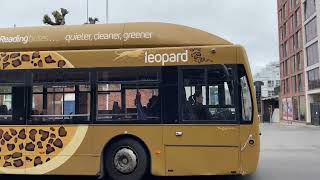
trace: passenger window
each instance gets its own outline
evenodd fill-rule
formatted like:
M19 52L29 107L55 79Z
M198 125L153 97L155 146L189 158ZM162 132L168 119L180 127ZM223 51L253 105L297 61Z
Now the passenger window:
M242 116L242 120L246 122L252 122L252 114L253 110L252 105L252 100L249 83L246 75L245 70L243 66L240 66L239 71L240 82L241 90L241 94Z
M186 69L184 70L183 71L183 85L184 87L183 92L184 94L182 98L182 100L183 120L206 120L211 119L211 115L207 106L206 105L206 89L205 74L205 70L203 69Z
M0 120L3 121L11 121L12 119L12 95L11 86L7 86L1 85L0 88Z
M209 101L208 103L209 109L212 115L212 119L215 120L224 120L222 121L229 120L235 120L235 111L234 100L234 83L233 78L232 67L228 65L220 64L222 65L215 65L209 68L208 69L207 77L208 81L209 95Z
M53 76L49 75L52 72L34 72L33 75L32 102L31 123L39 123L43 122L48 123L75 123L88 122L90 119L90 94L91 88L89 82L89 73L85 72L70 72L64 71ZM48 77L43 79L43 76Z
M130 121L134 120L139 121L160 121L161 107L161 101L159 93L159 75L158 71L150 71L140 70L133 71L127 70L129 71L117 72L108 71L102 72L98 72L98 80L97 121Z
M25 75L24 72L1 72L0 75L0 123L9 124L24 124L25 120L26 109L25 106L25 95L26 89L24 83L24 79Z
M182 100L182 109L183 115L182 117L184 121L196 120L197 122L204 121L235 121L234 92L234 84L233 80L232 67L228 65L211 65L210 68L196 69L187 69L183 70L183 84L184 86Z

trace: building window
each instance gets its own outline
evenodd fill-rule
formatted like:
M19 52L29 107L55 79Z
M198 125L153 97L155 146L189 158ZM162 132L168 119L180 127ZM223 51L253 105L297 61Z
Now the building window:
M282 30L283 34L282 33L283 38L281 39L285 39L287 34L287 23L285 23L283 27L283 32Z
M274 85L274 81L270 80L268 80L268 87L273 87Z
M308 47L306 49L307 65L310 66L319 62L318 46L318 42L316 42L314 43Z
M294 41L294 49L297 50L300 48L300 35L301 31L297 31L299 32L295 33L293 43Z
M297 27L300 25L300 16L301 12L300 14L300 8L299 8L295 11L294 16L294 26Z
M291 44L290 48L290 52L293 53L295 49L294 40L294 36L291 36L290 41L290 46Z
M286 93L290 93L290 89L289 78L288 78L284 81L286 81Z
M293 32L294 22L293 14L290 18L290 32Z
M305 121L305 96L300 96L299 99L299 120L301 121Z
M284 69L284 73L286 77L289 73L288 66L288 60L285 60Z
M296 54L295 57L296 62L297 66L297 70L299 71L302 70L302 65L301 56L301 52L300 52Z
M296 71L296 56L293 56L292 59L292 72L295 73Z
M285 92L286 87L285 80L283 80L281 81L282 85L281 87L282 93L283 95L287 94Z
M290 12L294 7L294 0L290 0Z
M274 96L274 91L268 91L268 97L273 96Z
M278 17L278 20L281 24L282 20L282 9L280 9Z
M299 74L298 77L298 88L299 92L303 92L304 91L304 87L302 77L303 79L302 74Z
M284 58L288 57L288 41L286 41L283 46L283 56Z
M309 90L316 89L316 88L320 88L320 83L319 72L319 68L315 68L315 69L308 71L308 86Z
M314 18L305 25L305 33L306 43L310 41L316 37L317 35L317 19L316 17Z
M287 2L283 5L283 18L286 18L288 9Z
M304 9L304 20L306 20L314 14L316 10L316 5L315 0L307 0L303 3Z
M293 87L292 91L294 92L297 92L296 80L296 76L295 76L293 77L292 78L292 89Z
M280 80L276 80L276 87L280 86Z

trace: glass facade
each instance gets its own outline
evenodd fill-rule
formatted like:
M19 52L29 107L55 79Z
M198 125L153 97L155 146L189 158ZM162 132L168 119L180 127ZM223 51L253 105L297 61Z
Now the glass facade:
M312 16L315 12L316 10L316 5L315 0L306 0L303 5L304 7L304 14L305 20Z
M316 88L320 88L320 83L319 72L319 68L315 68L315 69L308 71L308 86L309 90L316 89Z
M316 17L314 18L305 25L305 33L306 43L310 41L316 37L317 35L317 19Z
M316 42L314 43L306 48L306 49L307 65L310 66L319 62L318 46L318 42Z
M300 96L299 99L299 120L301 121L305 121L305 96Z

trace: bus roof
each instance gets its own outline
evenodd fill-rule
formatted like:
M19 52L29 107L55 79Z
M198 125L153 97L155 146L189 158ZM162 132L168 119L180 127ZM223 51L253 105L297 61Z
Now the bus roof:
M0 52L17 51L33 51L37 50L41 51L60 50L78 50L101 49L141 48L170 47L195 46L218 45L232 45L231 43L219 37L201 30L180 25L164 23L159 23L146 22L142 23L132 23L110 24L84 25L62 26L23 27L19 28L8 28L0 29Z

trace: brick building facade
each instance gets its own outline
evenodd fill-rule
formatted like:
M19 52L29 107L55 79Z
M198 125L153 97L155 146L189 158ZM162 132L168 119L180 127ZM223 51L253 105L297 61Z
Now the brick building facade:
M303 39L303 35L302 12L301 0L278 0L277 2L279 38L280 71L281 89L279 102L280 106L280 117L282 120L297 121L305 121L306 102L305 97L305 83L304 62Z

